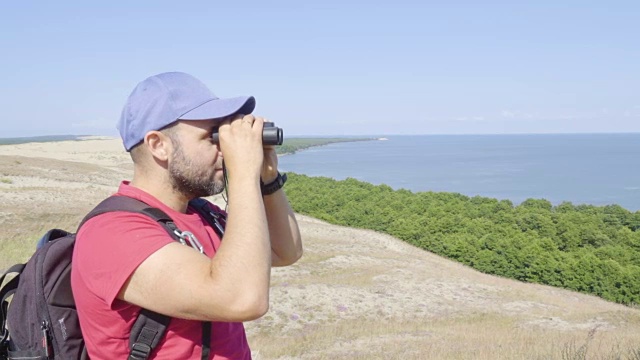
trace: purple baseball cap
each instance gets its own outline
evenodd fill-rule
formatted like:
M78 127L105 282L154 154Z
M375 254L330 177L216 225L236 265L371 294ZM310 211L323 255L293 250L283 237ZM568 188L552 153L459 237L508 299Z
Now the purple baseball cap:
M123 109L117 128L120 133L125 148L128 152L136 145L142 141L147 132L161 129L179 120L203 120L221 118L238 113L249 114L255 109L255 99L251 96L246 96L222 99L216 96L200 81L191 75L180 72L168 72L149 77L137 85L129 97Z

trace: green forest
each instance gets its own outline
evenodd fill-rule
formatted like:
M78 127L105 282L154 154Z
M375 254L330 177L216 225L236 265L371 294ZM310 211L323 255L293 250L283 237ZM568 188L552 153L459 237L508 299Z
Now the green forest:
M529 199L516 206L510 201L477 196L470 197L455 193L431 192L413 192L406 190L394 190L386 185L374 185L349 178L341 181L323 177L310 177L289 172L289 180L285 188L294 211L321 219L334 224L370 229L391 235L421 248L460 262L483 272L528 282L544 284L596 295L605 299L628 305L640 304L640 212L631 212L617 205L598 206L573 204L566 201L556 206L544 199Z

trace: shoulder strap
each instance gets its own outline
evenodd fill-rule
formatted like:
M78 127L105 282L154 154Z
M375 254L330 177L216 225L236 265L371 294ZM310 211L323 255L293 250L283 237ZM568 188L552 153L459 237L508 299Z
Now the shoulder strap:
M218 211L218 207L212 207L208 201L202 198L197 198L190 201L189 205L199 213L215 231L222 241L226 224L226 216L224 212ZM208 360L210 352L210 345L212 330L212 326L211 322L202 322L202 349L201 360Z
M203 322L202 325L202 349L201 360L208 360L209 358L212 327L212 323L210 322Z
M0 356L2 356L6 344L9 337L9 332L6 326L9 302L9 297L14 294L17 288L21 274L26 264L15 264L8 269L0 278ZM7 275L13 273L17 274L3 286L3 284Z
M196 210L207 222L214 230L221 240L223 237L226 224L226 216L224 212L218 211L217 207L212 207L209 202L205 199L201 198L195 198L189 202L189 206Z
M142 309L131 330L130 341L130 354L127 360L141 360L148 359L152 351L159 343L163 336L170 321L170 317L165 316L146 309Z
M160 209L151 207L147 204L139 200L125 196L111 196L100 203L88 214L84 218L79 225L78 230L86 222L92 218L105 213L120 211L139 213L146 215L162 225L169 223L173 224L172 219ZM172 231L171 235L174 236Z
M129 360L143 360L148 359L153 349L157 346L164 335L169 324L171 318L146 309L142 309L132 327L129 344L130 348ZM160 224L175 240L179 240L176 233L177 227L169 216L160 209L151 207L147 204L136 199L125 196L112 196L104 200L89 213L85 217L79 225L78 230L90 219L105 213L121 211L144 214Z

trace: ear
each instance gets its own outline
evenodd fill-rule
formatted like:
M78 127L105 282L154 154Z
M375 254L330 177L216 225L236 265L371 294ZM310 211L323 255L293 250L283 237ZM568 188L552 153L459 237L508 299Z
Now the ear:
M156 160L164 162L168 161L169 156L172 152L172 147L173 145L169 137L159 131L149 131L145 136L144 141L145 145L151 154Z

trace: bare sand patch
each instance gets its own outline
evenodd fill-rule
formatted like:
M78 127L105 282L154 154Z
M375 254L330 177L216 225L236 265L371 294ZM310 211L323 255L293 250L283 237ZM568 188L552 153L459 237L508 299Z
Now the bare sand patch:
M108 167L116 167L121 165L130 163L130 157L124 150L121 140L116 138L101 137L84 140L37 143L30 143L0 146L0 155L11 156L18 156L54 159L79 162Z

